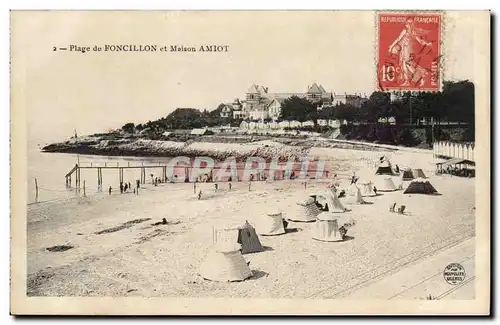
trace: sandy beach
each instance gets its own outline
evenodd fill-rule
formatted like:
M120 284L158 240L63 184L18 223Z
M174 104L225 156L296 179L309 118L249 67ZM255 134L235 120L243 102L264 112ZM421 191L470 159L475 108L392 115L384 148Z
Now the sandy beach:
M311 238L311 223L290 223L288 227L298 230L279 236L260 236L260 241L266 248L264 252L244 255L254 273L253 277L243 282L221 283L204 280L197 274L200 264L213 245L213 226L231 221L248 219L249 223L272 207L285 211L298 200L313 192L324 191L327 182L310 182L305 185L300 181L252 182L250 189L248 182L234 183L230 191L227 183L220 183L218 192L214 194L214 184L206 183L197 184L197 188L208 195L199 201L193 191L193 184L161 184L157 188L148 183L138 195L101 193L62 201L33 204L28 207L28 295L35 296L247 297L258 298L347 298L351 295L358 299L383 298L425 299L429 294L437 298L449 289L447 283L437 285L431 276L450 263L467 259L467 266L473 271L475 225L474 206L474 179L434 175L433 153L407 152L402 150L390 154L393 164L422 168L441 195L404 194L400 191L387 192L375 197L366 198L371 204L353 206L348 215L357 221L356 226L348 230L348 240L336 243L319 242ZM325 148L311 148L308 155L330 158L333 173L345 178L354 171L369 168L377 156L388 152L348 150ZM388 208L393 201L407 206L406 214L389 213ZM390 281L393 292L380 293L384 279ZM65 251L50 251L46 249L57 245L67 245L73 247ZM410 294L405 290L419 282L419 289ZM466 290L469 296L461 299L474 299L474 290ZM439 254L448 256L433 262L431 258ZM468 249L456 249L463 242L468 242ZM171 224L155 224L165 217ZM432 273L418 276L423 270ZM431 279L428 285L422 279Z

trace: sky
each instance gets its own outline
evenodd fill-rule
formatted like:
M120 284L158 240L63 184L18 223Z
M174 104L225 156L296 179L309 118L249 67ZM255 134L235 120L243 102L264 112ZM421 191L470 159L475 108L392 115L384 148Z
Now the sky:
M375 13L370 11L343 12L327 11L309 11L167 12L153 11L133 12L129 11L85 12L46 11L42 12L12 12L11 17L11 78L12 114L25 111L29 140L43 143L60 140L72 135L75 128L79 134L88 134L120 127L127 122L140 123L166 116L177 107L185 107L214 109L221 103L244 97L246 91L253 83L268 87L270 92L304 92L315 81L329 91L340 93L372 93L375 87L376 39ZM474 21L467 12L453 12L446 15L443 39L443 72L445 80L474 80ZM194 52L99 52L53 51L53 47L68 47L72 45L92 48L107 44L132 44L179 45L199 47L203 45L228 45L228 52L212 53Z

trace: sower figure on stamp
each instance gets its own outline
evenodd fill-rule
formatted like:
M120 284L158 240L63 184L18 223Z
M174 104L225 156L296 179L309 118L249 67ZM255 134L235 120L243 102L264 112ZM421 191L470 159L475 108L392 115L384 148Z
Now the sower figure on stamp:
M402 30L400 34L389 47L388 51L393 54L397 54L399 56L398 63L399 80L402 81L401 86L408 86L411 81L419 81L421 87L425 82L424 77L427 73L424 68L419 65L415 56L417 52L414 49L415 42L419 43L423 46L431 46L432 42L426 42L421 36L428 33L428 31L423 29L414 27L414 23L412 19L408 19L403 30Z

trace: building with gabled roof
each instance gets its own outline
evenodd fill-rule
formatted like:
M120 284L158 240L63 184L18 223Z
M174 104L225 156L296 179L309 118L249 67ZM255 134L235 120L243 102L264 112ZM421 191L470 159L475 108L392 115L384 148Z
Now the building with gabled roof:
M307 87L307 92L303 93L273 93L269 92L269 88L261 85L252 84L248 89L246 93L246 99L242 101L236 98L233 104L233 118L238 119L249 119L253 120L278 119L281 113L281 106L285 100L291 97L296 96L300 98L305 98L313 103L317 103L321 102L324 105L331 105L332 99L332 92L326 92L324 88L316 83L311 84L313 85Z

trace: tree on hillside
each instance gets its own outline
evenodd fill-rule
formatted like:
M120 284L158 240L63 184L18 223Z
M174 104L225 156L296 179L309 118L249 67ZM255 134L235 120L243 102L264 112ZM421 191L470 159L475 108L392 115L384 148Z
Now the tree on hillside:
M166 123L170 125L173 129L196 128L201 127L200 119L202 114L199 110L191 108L178 108L175 110L166 117Z
M475 93L474 84L466 79L465 81L453 82L445 81L443 85L443 109L447 110L440 115L447 116L449 120L472 123L470 124L474 126L475 116Z
M318 113L317 107L306 99L295 96L293 96L284 100L281 106L281 113L280 118L287 120L296 120L302 122L312 120L316 126L317 123Z
M122 131L129 133L134 133L135 127L134 123L129 122L122 126Z
M335 107L333 106L326 106L328 107L324 107L321 111L318 111L318 118L321 119L334 119L335 117Z
M358 120L364 120L370 122L375 122L381 117L387 117L390 110L389 103L390 105L390 94L378 91L371 94L367 101L365 101L357 111L358 111L356 118Z
M210 114L211 117L220 117L220 115L222 111L222 110L226 105L223 103L221 103L221 105L220 103L216 109L211 111Z
M357 111L355 107L349 104L340 103L334 107L334 118L337 119L343 120L352 121L356 120L356 117Z

